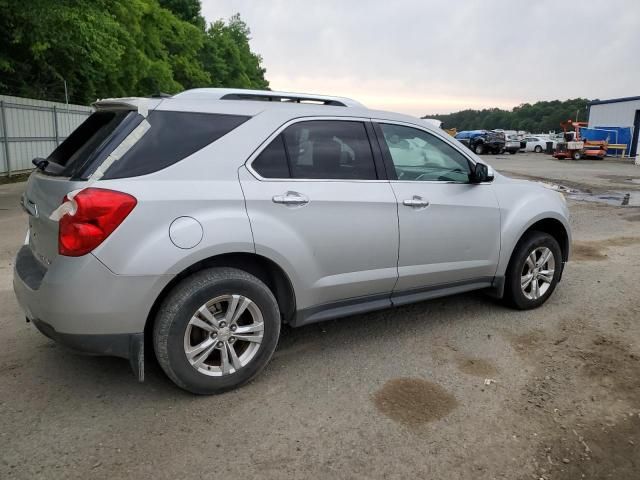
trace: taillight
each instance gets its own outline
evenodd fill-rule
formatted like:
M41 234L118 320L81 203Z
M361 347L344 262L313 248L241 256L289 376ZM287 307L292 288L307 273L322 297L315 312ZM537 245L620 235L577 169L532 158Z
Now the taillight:
M65 196L63 203L68 202L67 212L59 219L59 236L58 249L60 255L77 257L89 253L104 241L124 220L137 204L137 200L133 196L121 192L97 188L88 188L81 191L71 199Z

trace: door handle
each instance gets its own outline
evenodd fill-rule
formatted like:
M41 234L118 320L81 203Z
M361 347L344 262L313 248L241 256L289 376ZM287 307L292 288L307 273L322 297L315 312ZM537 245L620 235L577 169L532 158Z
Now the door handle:
M406 199L403 201L403 205L415 208L424 208L429 206L429 201L426 200L419 196L415 195L414 195L412 199Z
M293 191L289 191L285 193L287 194L273 196L272 201L277 204L282 204L292 206L300 206L305 205L309 203L309 198L304 195Z

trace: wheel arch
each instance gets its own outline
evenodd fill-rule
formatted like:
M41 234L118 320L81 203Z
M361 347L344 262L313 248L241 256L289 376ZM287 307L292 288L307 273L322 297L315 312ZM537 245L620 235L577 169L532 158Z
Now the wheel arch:
M501 260L496 273L492 295L498 298L502 298L504 291L504 284L506 272L513 258L513 255L519 245L527 234L533 231L541 231L549 234L558 241L562 254L562 264L568 261L570 255L571 241L571 234L566 224L562 220L551 215L542 215L534 219L530 223L523 227L519 234L513 237L517 239L511 245L507 246L503 245L503 248L507 247L505 251L501 254Z
M164 287L153 303L146 320L144 332L147 340L149 341L156 315L160 306L167 295L179 282L191 275L206 268L223 267L231 267L240 269L257 277L267 285L276 297L283 321L287 322L294 316L296 309L295 293L292 282L286 272L274 261L264 256L255 253L243 252L235 252L216 255L200 260L185 268L171 279Z
M562 222L554 218L548 217L537 221L531 225L523 232L512 250L510 259L516 247L528 232L539 231L550 234L559 244L562 254L562 261L567 262L569 257L570 245L570 239L568 231Z

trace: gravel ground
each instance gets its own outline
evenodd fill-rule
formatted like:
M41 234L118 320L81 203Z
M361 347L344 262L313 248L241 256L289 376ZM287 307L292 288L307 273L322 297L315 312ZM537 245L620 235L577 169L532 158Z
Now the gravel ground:
M125 360L77 356L49 341L24 322L11 289L12 258L23 239L26 221L16 204L24 184L0 185L0 478L184 478L203 477L284 478L601 479L640 479L640 208L570 201L576 253L554 295L542 308L528 312L510 311L477 292L285 331L274 359L261 376L244 388L216 397L195 397L175 388L152 362L144 384L136 383ZM626 178L640 178L640 168L615 162L557 162L533 155L487 158L498 170L514 174L570 181L599 190L638 188Z

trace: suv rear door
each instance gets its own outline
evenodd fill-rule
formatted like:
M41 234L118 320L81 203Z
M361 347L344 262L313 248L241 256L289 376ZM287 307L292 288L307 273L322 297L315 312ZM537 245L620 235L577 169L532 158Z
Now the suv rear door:
M373 150L369 140L374 134L367 120L359 119L308 119L295 120L273 134L241 169L240 176L257 251L286 267L296 290L297 309L307 321L317 320L312 307L346 300L339 308L365 300L376 302L375 307L390 306L389 297L397 278L398 230L396 199L390 185L379 173L383 168L379 150Z
M412 125L381 122L375 126L392 187L398 200L398 211L400 231L400 246L398 264L399 278L393 294L394 304L402 303L402 299L441 287L461 287L483 283L490 284L496 271L500 248L500 214L497 200L490 184L469 184L471 164L467 157L450 143L429 132Z

